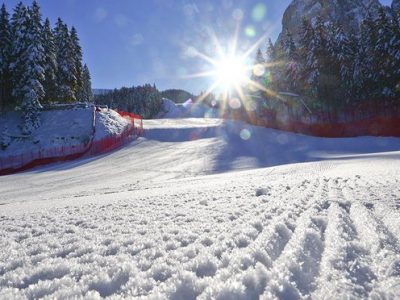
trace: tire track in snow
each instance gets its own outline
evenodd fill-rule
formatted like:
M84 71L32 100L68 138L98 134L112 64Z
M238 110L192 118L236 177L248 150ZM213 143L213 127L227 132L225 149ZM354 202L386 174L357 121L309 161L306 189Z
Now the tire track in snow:
M294 228L292 224L301 216L303 212L313 205L312 201L312 197L320 185L319 179L313 182L304 179L301 183L297 183L299 189L293 189L287 190L285 185L279 190L275 190L275 195L281 195L281 198L276 200L269 211L264 214L259 220L255 220L253 224L260 232L258 236L245 248L237 247L223 257L222 260L229 261L229 265L217 271L214 279L218 281L225 282L228 287L231 284L239 282L244 285L246 293L250 299L258 299L260 295L264 292L267 282L266 274L268 269L272 268L273 261L279 257L292 236ZM210 298L219 298L222 287L218 286L217 288L208 288L200 295ZM257 283L249 279L254 273L258 274L259 278L264 278L264 280L258 280ZM245 224L242 230L249 226L249 224ZM252 219L252 214L249 214L247 218ZM291 201L296 195L297 201ZM232 278L230 274L238 274Z
M340 298L352 296L356 298L362 298L367 297L372 288L373 281L376 280L376 276L369 266L372 260L369 251L363 247L357 230L350 216L354 203L350 201L343 194L339 185L340 178L336 178L331 181L329 189L328 202L329 206L328 213L329 222L326 229L325 250L321 263L321 276L318 280L318 288L311 296L316 299L330 297Z
M350 210L350 214L359 233L362 242L370 252L372 262L371 266L378 279L373 288L369 296L377 297L392 298L400 297L400 246L398 238L392 233L382 220L382 217L377 215L375 209L376 203L370 203L371 201L363 203L358 199L359 191L356 195L354 191L345 186L343 192L349 200L350 198L354 204ZM370 196L375 195L369 191Z
M327 225L326 214L327 207L323 200L326 196L327 190L327 180L323 178L316 191L309 200L310 204L299 216L296 222L296 225L290 239L281 253L274 262L269 274L269 279L268 286L263 295L267 299L274 298L287 299L307 297L316 288L315 281L319 273L321 258L324 251L325 230Z
M400 236L400 209L397 208L400 201L400 191L397 179L393 177L392 181L386 181L385 183L372 181L359 178L355 183L353 189L357 191L358 194L364 194L368 201L364 203L373 207L374 213L393 236ZM388 202L392 199L392 203Z

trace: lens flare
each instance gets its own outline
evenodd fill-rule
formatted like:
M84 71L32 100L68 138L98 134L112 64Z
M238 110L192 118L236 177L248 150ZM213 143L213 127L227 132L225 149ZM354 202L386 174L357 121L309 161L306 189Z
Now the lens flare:
M216 90L222 92L218 98L219 116L223 117L229 114L229 109L237 110L242 109L251 119L257 106L252 99L253 96L252 91L261 91L266 96L281 100L280 95L269 88L271 77L268 69L273 65L265 64L256 65L249 63L250 57L271 32L268 31L255 42L244 49L242 44L239 40L239 33L242 32L240 26L240 22L238 22L233 38L225 48L210 27L207 31L209 33L211 42L206 44L206 48L212 45L213 50L208 49L207 53L213 53L212 57L196 49L189 46L187 54L193 55L203 60L210 65L209 69L203 67L201 72L183 76L186 78L191 78L206 77L214 79L208 88L196 101L200 103L206 100L208 96ZM253 26L250 25L244 28L244 33L247 38L251 38L257 34ZM266 9L258 5L255 19L261 19L265 14ZM243 133L244 138L252 134L246 129ZM253 80L251 75L255 75L257 79ZM241 12L237 11L238 17ZM238 45L241 45L239 52Z
M247 129L242 129L240 132L240 137L244 140L246 141L250 139L251 137L251 132Z
M232 89L235 86L244 84L247 74L247 70L248 68L243 60L239 57L229 56L231 57L226 57L222 59L216 64L215 69L216 80L220 82L223 89L228 90Z
M239 109L241 107L241 103L239 99L237 98L231 98L228 103L229 103L230 108L235 109Z

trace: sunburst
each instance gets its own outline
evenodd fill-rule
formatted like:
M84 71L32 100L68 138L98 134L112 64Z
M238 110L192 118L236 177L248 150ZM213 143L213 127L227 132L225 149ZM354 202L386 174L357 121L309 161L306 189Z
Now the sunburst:
M222 46L220 41L212 30L208 32L215 51L213 56L208 55L196 49L192 49L194 56L204 60L210 67L208 70L201 72L188 75L188 77L204 77L212 79L212 83L197 101L201 102L205 100L210 94L216 90L223 91L222 96L222 109L233 106L237 107L237 101L240 101L239 107L243 106L246 112L252 109L249 99L248 90L251 89L260 91L266 95L278 99L280 98L278 94L260 82L263 82L263 78L268 75L268 69L273 66L267 63L255 65L253 63L249 63L250 57L254 52L267 37L268 33L264 35L243 52L239 52L237 48L239 41L239 25L238 25L226 51ZM258 78L254 81L252 78ZM224 114L223 110L220 114Z

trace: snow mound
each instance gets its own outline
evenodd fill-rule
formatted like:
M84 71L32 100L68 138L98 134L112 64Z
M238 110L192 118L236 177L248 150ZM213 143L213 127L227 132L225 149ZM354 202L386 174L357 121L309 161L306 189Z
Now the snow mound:
M45 149L50 149L60 147L66 147L79 145L83 143L87 143L90 139L92 134L93 114L93 108L77 108L75 109L43 111L41 114L41 126L32 132L31 136L22 136L18 127L21 122L21 116L20 112L11 112L0 119L0 135L6 126L8 133L11 137L12 143L4 150L0 150L0 157L6 157L12 155L18 155L23 153L36 152Z
M18 127L20 123L21 117L20 112L12 112L0 118L0 135L7 127L7 132L10 137L11 143L6 149L0 149L0 157L5 157L63 147L68 147L86 144L92 139L93 133L93 106L86 108L77 108L71 109L43 111L41 114L41 126L32 132L31 136L22 136ZM96 125L94 140L100 140L108 136L120 135L129 124L128 120L122 117L116 112L112 110L101 110L95 114L95 127Z
M108 110L101 110L100 112L96 112L96 126L95 139L96 141L104 138L108 136L114 136L122 134L122 133L130 123L127 119L119 115L116 111L107 109Z
M164 98L161 111L157 117L160 118L172 118L170 119L179 118L216 118L219 114L218 109L209 107L208 105L201 103L194 103L190 98L185 102L181 104L176 104L171 100Z

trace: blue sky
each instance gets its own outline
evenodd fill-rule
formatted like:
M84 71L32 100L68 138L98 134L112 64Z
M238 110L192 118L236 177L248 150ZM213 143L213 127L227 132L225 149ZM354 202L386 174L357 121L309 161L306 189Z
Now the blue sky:
M77 29L84 52L84 59L91 71L93 88L112 88L149 83L155 83L159 89L174 88L183 88L195 93L207 88L212 79L187 78L187 74L203 71L210 65L190 54L193 48L211 55L214 51L208 31L213 30L223 46L231 39L240 19L239 48L245 50L267 32L274 41L281 30L281 16L291 0L266 0L262 1L242 0L203 0L199 1L181 0L64 0L39 0L43 16L50 18L52 25L59 16L70 26L74 25ZM7 0L5 3L10 13L18 1ZM385 5L390 5L391 0L381 0ZM32 1L22 1L28 5Z

